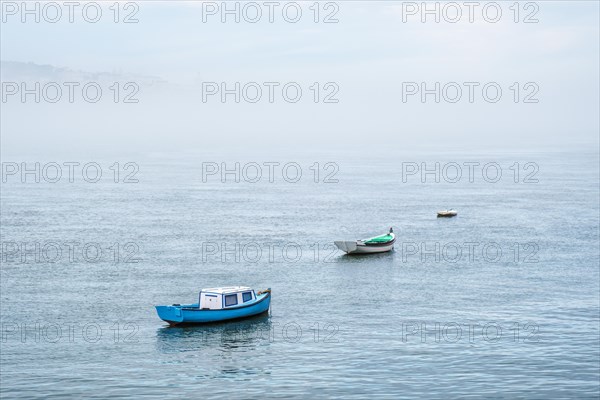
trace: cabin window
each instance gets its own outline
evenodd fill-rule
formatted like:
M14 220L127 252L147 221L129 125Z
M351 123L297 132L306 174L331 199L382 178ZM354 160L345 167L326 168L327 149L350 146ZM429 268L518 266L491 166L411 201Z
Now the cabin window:
M250 292L243 292L242 294L243 302L247 302L251 300L252 300L252 293Z
M233 294L231 295L226 295L225 298L225 306L232 306L237 304L238 302L237 298L237 294Z

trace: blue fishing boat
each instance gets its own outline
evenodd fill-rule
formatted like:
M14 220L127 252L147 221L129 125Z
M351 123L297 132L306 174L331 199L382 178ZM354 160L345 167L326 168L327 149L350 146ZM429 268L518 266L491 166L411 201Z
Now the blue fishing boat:
M159 317L163 320L167 322L172 326L180 324L196 324L217 322L248 317L260 314L269 311L271 296L271 289L264 290L257 293L249 287L236 286L234 287L226 287L202 289L199 295L199 302L191 304L179 304L155 306Z

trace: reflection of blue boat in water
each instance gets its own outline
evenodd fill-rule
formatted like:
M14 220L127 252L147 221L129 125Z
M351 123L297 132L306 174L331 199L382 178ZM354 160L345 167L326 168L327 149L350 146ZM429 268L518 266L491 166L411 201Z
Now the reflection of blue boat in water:
M155 306L159 317L171 325L186 324L193 324L217 322L248 317L260 314L268 311L270 305L271 295L271 290L269 289L256 293L252 288L238 286L236 287L227 287L202 289L199 296L199 303L189 304L174 304L170 306Z
M207 347L212 348L217 348L223 351L229 351L239 349L254 349L258 346L273 342L276 333L267 312L253 316L224 322L204 324L188 324L182 323L176 326L162 325L156 329L157 350L162 353L178 353L192 351L194 352Z

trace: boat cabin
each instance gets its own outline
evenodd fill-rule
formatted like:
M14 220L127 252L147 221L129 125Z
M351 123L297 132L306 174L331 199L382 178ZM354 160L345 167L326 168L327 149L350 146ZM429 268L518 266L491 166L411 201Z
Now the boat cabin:
M219 310L242 305L245 303L256 299L256 295L253 289L247 287L238 286L234 287L208 288L201 290L199 297L199 309L208 309Z

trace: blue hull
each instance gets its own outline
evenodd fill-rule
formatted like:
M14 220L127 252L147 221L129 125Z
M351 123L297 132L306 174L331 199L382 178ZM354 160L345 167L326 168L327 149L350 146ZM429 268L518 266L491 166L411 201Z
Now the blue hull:
M198 309L198 304L165 306L155 306L159 317L165 321L172 325L183 324L195 324L217 322L254 316L268 311L270 305L271 293L269 292L258 296L253 302L236 307L216 310L202 309Z

